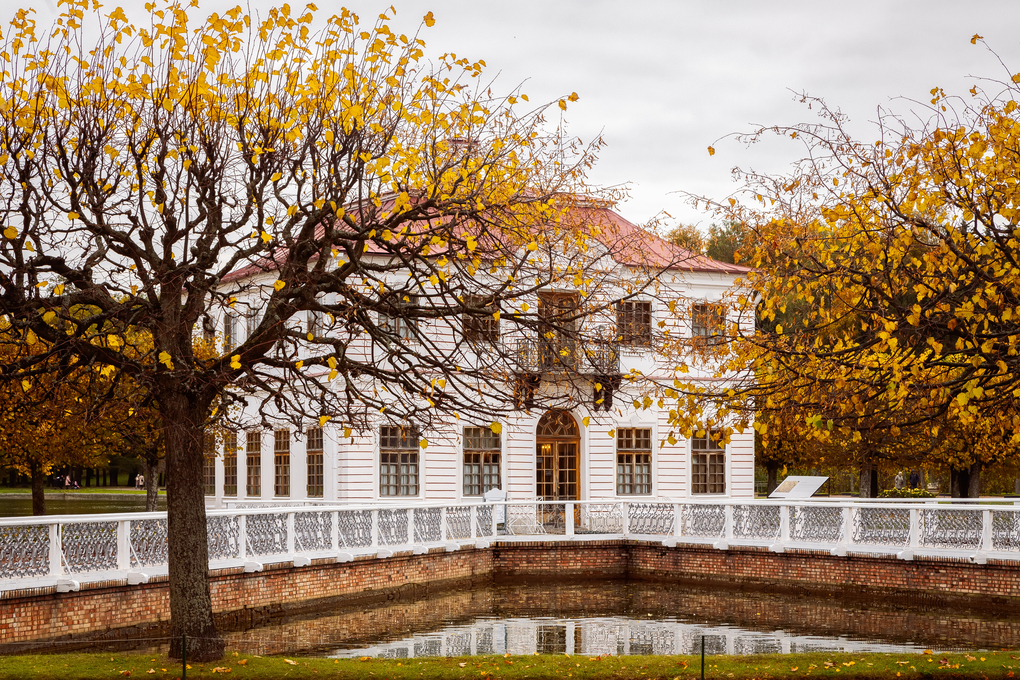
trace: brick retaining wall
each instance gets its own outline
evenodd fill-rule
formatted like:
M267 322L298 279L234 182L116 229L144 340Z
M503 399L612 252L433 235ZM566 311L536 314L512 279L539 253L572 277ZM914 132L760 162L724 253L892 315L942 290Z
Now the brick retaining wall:
M315 562L308 566L266 565L265 571L246 575L240 569L211 572L212 603L220 624L233 629L264 623L282 614L336 604L420 596L450 586L464 587L471 581L531 577L591 579L630 579L843 594L924 597L934 605L963 601L975 608L1014 608L1020 606L1020 564L1008 563L979 565L952 559L919 559L910 563L893 557L837 556L796 550L779 554L756 548L732 548L726 552L702 545L680 545L673 549L656 544L618 540L598 541L498 543L487 549L466 548L450 553L438 549L424 555L399 554L386 559L362 558L346 564ZM144 631L154 635L165 630L169 615L167 582L164 577L136 587L117 582L84 585L78 593L57 593L52 590L5 592L0 597L0 643L7 645L24 641L135 637Z

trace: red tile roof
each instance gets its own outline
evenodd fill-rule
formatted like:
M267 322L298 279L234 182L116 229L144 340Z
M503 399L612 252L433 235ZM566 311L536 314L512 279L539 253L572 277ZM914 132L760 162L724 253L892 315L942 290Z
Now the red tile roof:
M584 205L572 208L564 219L574 221L589 228L598 227L598 234L594 236L612 252L615 261L625 265L695 272L739 275L751 271L749 267L717 261L674 244L630 222L613 210L607 207ZM233 281L276 269L286 256L286 249L280 249L273 258L264 258L257 262L238 269L224 277L223 282ZM389 252L374 241L370 241L368 252L382 254Z

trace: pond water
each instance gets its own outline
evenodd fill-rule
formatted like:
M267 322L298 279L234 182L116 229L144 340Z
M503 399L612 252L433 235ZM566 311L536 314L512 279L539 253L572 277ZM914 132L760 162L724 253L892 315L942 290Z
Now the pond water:
M229 647L252 653L347 657L372 656L397 658L493 654L569 653L574 654L698 654L704 635L706 654L752 654L826 651L907 653L930 649L941 651L1020 647L1020 613L1000 615L924 606L922 602L905 608L885 601L868 602L620 581L595 583L520 583L488 585L380 606L331 610L273 621L267 625L227 633Z
M104 494L81 492L46 494L46 515L140 512L145 511L145 496L140 494ZM0 517L32 516L31 496L19 494L0 494ZM165 494L158 498L158 510L162 511L166 509Z

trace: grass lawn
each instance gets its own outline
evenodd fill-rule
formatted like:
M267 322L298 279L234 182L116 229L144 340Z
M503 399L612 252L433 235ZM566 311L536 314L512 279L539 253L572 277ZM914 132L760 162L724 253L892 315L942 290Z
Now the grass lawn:
M690 680L700 679L700 658L696 656L570 656L564 655L502 656L414 659L335 659L291 657L263 657L231 653L216 663L190 664L186 678L234 678L257 679L298 678L361 678L382 680L439 679L563 679L648 680L656 678ZM805 677L907 680L918 678L1013 678L1020 669L1020 652L877 654L819 653L785 655L707 656L705 677L714 680L752 678L784 680ZM154 655L85 653L79 654L0 656L0 679L172 678L182 678L180 663Z

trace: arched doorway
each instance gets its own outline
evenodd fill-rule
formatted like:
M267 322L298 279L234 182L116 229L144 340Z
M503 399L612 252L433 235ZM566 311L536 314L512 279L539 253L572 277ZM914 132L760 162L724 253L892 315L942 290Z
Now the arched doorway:
M550 410L539 421L536 432L536 496L544 500L579 500L579 449L580 439L576 421L566 410Z

